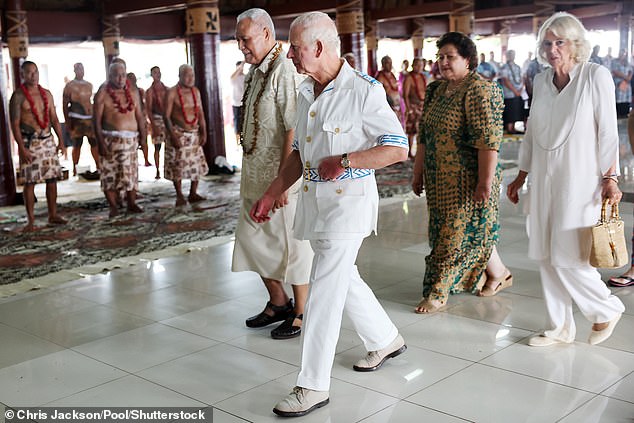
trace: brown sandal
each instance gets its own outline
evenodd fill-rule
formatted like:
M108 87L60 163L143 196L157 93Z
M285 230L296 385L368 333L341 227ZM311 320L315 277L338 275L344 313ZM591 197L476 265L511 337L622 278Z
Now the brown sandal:
M487 279L485 284L482 288L478 294L478 296L483 297L488 297L496 295L503 290L507 288L512 286L513 278L511 272L507 268L506 273L503 277L498 279L492 280ZM495 288L491 288L486 284L490 282L499 282Z

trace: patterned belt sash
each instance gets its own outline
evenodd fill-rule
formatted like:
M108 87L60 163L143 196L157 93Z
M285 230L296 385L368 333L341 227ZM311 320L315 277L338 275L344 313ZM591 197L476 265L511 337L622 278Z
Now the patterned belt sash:
M361 169L351 168L349 169L345 169L344 173L335 179L336 181L347 179L357 179L369 176L374 174L374 169ZM318 169L314 168L304 168L303 175L303 181L320 182L332 182L325 179L322 179L319 175Z

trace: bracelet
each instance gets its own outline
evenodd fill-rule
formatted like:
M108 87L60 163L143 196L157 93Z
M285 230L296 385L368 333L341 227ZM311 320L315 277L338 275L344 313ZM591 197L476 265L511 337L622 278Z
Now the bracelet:
M618 179L616 175L611 175L609 176L603 176L602 181L611 180L618 184Z

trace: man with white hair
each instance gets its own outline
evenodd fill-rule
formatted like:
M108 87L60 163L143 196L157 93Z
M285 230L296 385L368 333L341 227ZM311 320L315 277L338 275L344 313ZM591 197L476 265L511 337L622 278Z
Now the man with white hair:
M315 254L310 280L310 289L304 321L301 367L296 386L290 394L275 406L274 413L288 417L301 416L327 404L329 400L330 376L344 310L349 317L369 353L353 366L354 370L364 372L378 370L386 360L404 352L406 347L403 339L369 287L361 278L354 263L363 239L376 230L378 210L378 194L373 170L408 159L408 141L397 118L385 100L385 91L377 80L352 69L338 54L339 40L334 22L323 12L310 12L295 19L291 25L289 56L300 73L310 76L299 88L296 132L292 152L278 176L249 213L255 222L267 221L277 199L299 177L303 175L294 230L295 238L309 240Z
M206 142L206 124L202 108L202 103L199 90L194 86L195 78L193 69L190 65L184 64L179 67L179 82L166 93L164 121L168 134L165 151L164 177L173 182L176 192L176 207L184 206L187 202L182 192L182 180L187 178L191 181L188 201L192 204L206 199L197 193L198 184L201 177L207 174L208 168L202 147Z
M296 100L298 83L303 79L296 72L290 60L285 57L281 44L276 41L273 23L267 12L256 7L240 14L237 19L236 36L240 50L251 67L245 81L239 136L243 151L240 194L242 202L237 228L232 267L232 271L254 271L260 276L269 294L269 300L261 313L246 319L246 326L253 328L264 327L276 322L284 322L270 332L273 339L286 339L300 336L313 254L308 242L295 240L291 234L300 184L297 178L274 205L275 212L270 221L263 225L254 225L249 216L249 210L276 176L291 152L296 116ZM286 294L282 283L292 283L295 304Z
M146 144L146 138L145 119L141 109L141 99L137 90L131 90L127 78L125 64L118 62L114 62L109 66L108 79L95 96L93 112L94 116L95 132L98 142L100 152L101 187L109 204L110 210L109 216L114 218L118 213L118 197L120 192L125 191L127 199L127 210L131 213L139 213L143 211L136 203L136 193L138 189L138 167L137 148L139 143Z

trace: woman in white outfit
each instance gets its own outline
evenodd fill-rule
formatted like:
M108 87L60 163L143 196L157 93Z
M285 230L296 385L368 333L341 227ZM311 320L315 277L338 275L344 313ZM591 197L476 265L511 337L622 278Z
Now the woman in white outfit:
M508 186L507 195L512 202L517 203L519 190L524 184L527 174L531 172L530 209L528 219L529 241L529 257L539 261L543 291L551 328L529 340L530 346L546 346L558 343L574 342L576 330L573 315L573 300L593 326L588 342L593 345L602 342L611 335L624 309L623 304L603 283L598 272L589 263L591 228L599 217L602 200L607 198L610 204L619 203L622 194L617 185L618 137L613 81L608 69L588 61L590 47L584 28L578 19L568 13L556 13L543 24L538 35L538 60L550 67L535 77L533 98L527 130L519 155L520 175Z

